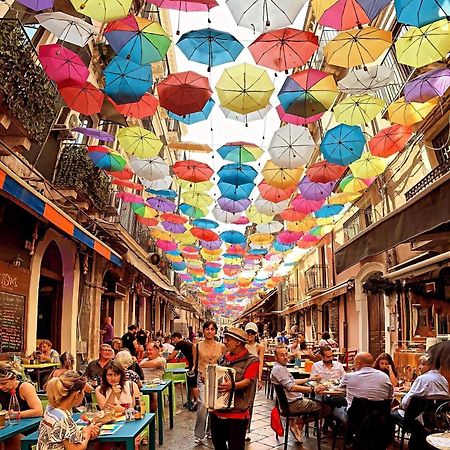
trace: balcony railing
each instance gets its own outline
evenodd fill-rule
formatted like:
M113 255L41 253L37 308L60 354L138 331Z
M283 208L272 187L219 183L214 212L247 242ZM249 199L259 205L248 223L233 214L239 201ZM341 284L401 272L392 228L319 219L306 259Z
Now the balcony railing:
M130 203L126 203L122 203L122 204L119 216L119 222L128 232L141 247L147 252L151 252L150 240L151 238L149 229L136 220L136 215L131 208Z
M84 145L78 145L68 144L62 148L54 177L54 184L60 188L73 189L82 197L87 200L98 210L102 212L106 210L110 203L111 184L108 177L101 170L96 168L87 153Z
M31 142L40 143L44 142L60 108L61 98L55 86L49 79L40 65L36 51L19 21L15 19L0 19L0 80L0 117L3 113L14 122L3 133L8 136L8 131L10 127L19 129L10 131L24 136Z
M407 202L409 200L432 184L450 171L450 159L448 159L434 169L408 191L404 194Z
M329 287L328 285L327 272L327 265L314 265L305 271L305 275L306 285L305 292L309 293L315 290L325 289Z

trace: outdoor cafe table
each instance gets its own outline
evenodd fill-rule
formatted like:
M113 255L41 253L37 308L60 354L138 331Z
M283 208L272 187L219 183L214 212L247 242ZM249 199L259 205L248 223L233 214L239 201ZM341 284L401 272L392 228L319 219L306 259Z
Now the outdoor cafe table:
M53 369L61 365L58 363L43 363L41 364L24 364L23 367L27 372L33 371L36 373L37 381L37 390L42 390L41 375L43 373L50 372L52 371L49 369Z
M38 417L36 418L29 418L21 419L18 421L14 421L13 425L6 425L4 428L0 429L0 442L8 439L18 434L24 434L27 432L31 432L37 429L42 418Z
M450 432L446 432L444 433L435 433L427 436L426 439L427 443L431 445L434 448L440 450L449 450L450 448Z
M126 445L126 450L135 450L135 440L148 426L149 432L149 446L150 450L155 450L155 414L151 413L146 413L142 419L123 422L123 426L114 433L107 435L100 436L94 441L101 443L113 443L124 442ZM21 450L31 450L32 446L36 444L38 437L38 432L35 432L21 440ZM79 419L80 414L74 414L73 417L75 421ZM37 420L40 421L41 417Z
M298 368L291 366L293 365L288 364L287 367L288 372L292 374L294 378L307 378L311 376L311 372L306 372L304 367L300 367ZM267 362L266 365L267 367L271 368L273 367L275 363L273 362Z
M164 439L163 420L164 422L163 411L163 392L166 388L168 390L169 398L169 425L172 430L174 426L173 399L172 380L162 380L159 384L155 385L143 385L141 391L144 395L148 395L152 393L157 393L158 411L158 425L159 445L163 445Z

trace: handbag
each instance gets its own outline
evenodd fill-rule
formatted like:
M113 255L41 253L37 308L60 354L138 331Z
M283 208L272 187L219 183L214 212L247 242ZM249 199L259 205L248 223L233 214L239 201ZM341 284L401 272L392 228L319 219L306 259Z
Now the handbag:
M276 434L281 437L284 435L284 431L283 426L281 419L280 413L277 406L274 406L274 407L271 412L271 419L270 423L271 427Z
M199 355L198 354L198 344L196 344L196 359L194 369L187 372L186 375L188 379L188 383L190 387L197 387L198 364Z

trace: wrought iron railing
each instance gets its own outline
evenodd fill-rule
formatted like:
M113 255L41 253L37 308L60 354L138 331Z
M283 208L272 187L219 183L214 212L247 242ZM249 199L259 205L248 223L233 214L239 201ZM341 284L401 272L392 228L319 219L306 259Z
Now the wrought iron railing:
M317 264L312 266L305 271L305 277L306 283L305 292L308 293L317 289L324 289L328 288L327 269L327 265L321 265Z
M405 197L407 201L409 200L432 184L450 171L450 159L448 159L434 169L429 173L421 180L409 190L405 193Z

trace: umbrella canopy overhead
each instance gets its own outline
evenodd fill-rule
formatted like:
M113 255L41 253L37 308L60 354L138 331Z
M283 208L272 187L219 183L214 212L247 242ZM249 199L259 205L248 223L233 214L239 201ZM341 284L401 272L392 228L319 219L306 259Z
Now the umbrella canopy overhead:
M133 170L138 177L141 177L149 181L159 180L163 179L169 175L169 168L165 162L159 157L154 157L152 158L143 159L133 158L130 159L130 165Z
M267 215L275 216L275 215L279 214L286 209L289 203L289 199L279 202L275 203L265 199L259 196L254 203L255 208L261 213Z
M147 0L147 2L161 8L173 10L186 12L207 11L219 5L215 0L205 0L201 2L197 2L188 0Z
M242 114L248 114L267 107L271 96L275 88L267 73L264 69L245 63L230 67L224 70L216 85L216 89L222 106L232 111Z
M112 151L109 147L101 146L88 146L88 154L91 159L96 167L112 172L121 171L126 165L126 161L119 153Z
M272 107L269 103L266 107L248 114L242 114L235 112L223 107L224 106L219 106L219 107L223 114L226 118L247 124L251 122L259 120L264 119L269 111L270 111Z
M96 87L90 83L87 82L80 86L76 85L74 86L68 85L58 88L68 107L85 115L89 115L99 113L101 110L104 98L104 94Z
M234 200L240 200L244 199L249 198L250 195L255 186L254 182L237 185L225 182L226 181L218 181L217 185L223 197L225 197Z
M440 97L444 95L450 86L450 68L439 68L420 75L407 83L404 88L405 100L409 102L425 102L433 98L438 96Z
M256 170L252 167L248 165L242 164L228 164L221 167L221 168L217 173L221 180L227 183L237 186L252 183L258 174Z
M291 187L283 189L268 185L266 181L259 182L258 188L261 197L272 202L281 202L290 198L297 190L296 184Z
M149 117L154 115L159 104L158 99L149 93L145 93L138 101L129 103L121 104L116 104L113 99L109 99L110 101L118 112L123 115L132 118L141 119Z
M198 112L188 114L181 116L169 111L168 112L169 117L185 124L188 125L194 124L205 120L209 117L212 110L215 104L215 102L211 97L206 103L202 110Z
M214 172L209 165L193 160L186 160L182 161L177 161L173 166L173 171L175 175L179 178L183 180L190 181L194 183L209 180L212 176Z
M251 205L251 200L246 198L237 200L235 200L221 196L218 198L217 202L220 208L225 211L233 213L239 213L244 211Z
M217 151L222 158L228 161L232 161L240 164L255 161L261 157L263 153L262 149L256 145L248 142L238 141L240 142L230 142L225 144L220 147Z
M407 102L403 96L401 98L390 104L387 111L389 119L392 123L403 125L412 125L421 121L437 106L439 100L437 97L423 103L413 102Z
M133 0L70 0L73 5L78 12L87 16L99 22L104 23L123 18L127 16Z
M411 126L397 125L392 126L381 130L375 136L369 140L368 144L370 152L375 156L378 156L386 158L395 154L403 150L406 144L412 136L413 131Z
M344 123L350 125L362 125L371 121L382 111L385 106L385 101L382 99L368 95L357 95L353 96L348 96L334 107L334 115L337 122Z
M399 22L417 27L421 27L432 23L444 18L448 18L450 15L450 3L446 0L429 0L425 2L422 0L396 0L394 1L397 19Z
M18 0L18 4L19 3L33 10L34 11L40 11L46 9L52 8L54 4L54 0Z
M354 69L337 83L340 91L350 95L358 95L369 94L377 91L394 82L394 75L393 70L389 67L375 65L366 68L366 70L362 69Z
M276 165L272 160L268 160L265 165L261 172L265 180L268 185L282 189L291 188L299 183L301 177L303 173L303 168L287 169L289 168L282 168Z
M336 165L324 160L317 162L313 164L307 169L306 174L311 181L316 182L325 183L338 180L344 174L347 169L346 166Z
M308 123L312 123L318 121L322 117L324 113L320 113L306 118L285 112L282 105L280 104L275 108L281 121L289 123L297 126L302 125L307 125Z
M383 158L372 155L369 151L360 156L362 157L349 165L350 169L352 173L355 178L367 179L369 178L376 177L383 173L387 166L387 160Z
M156 136L154 133L138 126L133 126L131 127L121 128L117 133L117 138L120 144L127 153L132 156L143 159L157 156L164 145Z
M71 129L71 131L83 134L83 135L97 139L101 141L108 142L113 142L116 138L111 134L102 130L96 129L97 128L81 127L76 127Z
M306 175L299 184L299 189L301 194L303 198L316 201L324 199L330 195L333 190L335 183L334 182L322 183L312 182Z

